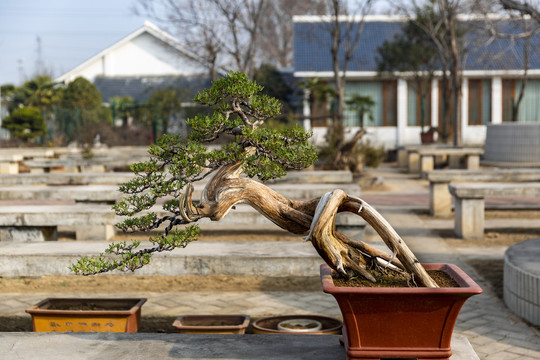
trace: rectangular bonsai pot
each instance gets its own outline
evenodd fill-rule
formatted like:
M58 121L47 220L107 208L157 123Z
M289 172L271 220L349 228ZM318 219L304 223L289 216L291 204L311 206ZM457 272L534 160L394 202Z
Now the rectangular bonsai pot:
M449 275L458 283L459 287L447 288L388 288L335 287L333 281L331 268L324 264L321 268L321 279L324 292L332 294L338 303L343 316L344 328L342 340L347 352L347 359L372 359L401 357L431 359L448 359L451 355L450 343L453 330L459 311L466 300L471 296L482 293L481 288L458 267L452 264L422 264L426 270L440 270Z
M32 316L33 330L37 332L125 332L134 333L138 331L140 325L141 311L142 305L146 302L146 298L113 299L77 298L48 298L25 310Z
M173 326L177 329L179 333L196 334L244 334L247 327L250 321L250 317L246 315L190 315L186 316L180 316L174 321Z

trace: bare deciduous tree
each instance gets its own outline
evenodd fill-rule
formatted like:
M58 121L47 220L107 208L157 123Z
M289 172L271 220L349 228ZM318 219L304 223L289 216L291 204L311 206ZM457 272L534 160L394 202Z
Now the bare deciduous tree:
M293 29L292 16L299 14L313 14L325 12L325 0L290 1L246 0L208 0L204 1L170 0L138 0L134 10L137 14L143 14L155 20L177 36L184 46L203 60L212 79L216 79L220 70L228 71L232 70L245 72L251 78L256 67L263 63L267 63L280 67L288 67L292 65L293 43Z
M341 160L349 157L350 153L354 152L356 144L365 131L361 130L347 142L345 136L344 118L345 102L345 89L348 69L358 47L361 33L363 29L365 15L371 10L372 0L359 1L353 4L342 0L327 0L326 6L327 10L327 15L321 18L319 27L327 36L319 39L321 47L328 49L331 57L332 67L332 77L333 89L332 94L334 103L332 107L333 122L328 131L327 139L331 150L330 157L335 168L347 168L347 163ZM321 36L319 35L306 33L302 36Z
M458 15L462 10L462 0L435 0L424 2L414 2L410 8L413 13L411 18L431 39L436 48L442 71L442 88L443 116L441 123L441 136L445 142L450 133L450 123L454 132L453 142L455 146L462 146L461 122L462 74L464 47L461 37L464 31L458 22ZM417 17L416 14L423 14Z
M476 2L475 9L485 16L486 29L490 37L490 42L497 38L501 38L509 40L508 44L514 54L520 48L522 53L523 70L519 92L516 99L511 103L511 121L518 121L519 109L523 99L528 80L530 65L531 52L536 52L531 46L531 38L540 33L540 12L538 8L539 3L510 0L485 0ZM494 12L500 14L499 16L489 16Z
M239 70L252 77L257 61L258 44L261 36L260 25L264 16L268 13L270 2L265 0L216 0L196 1L174 0L139 0L134 10L137 14L145 14L170 29L187 48L205 62L212 80L216 78L219 69L228 70Z

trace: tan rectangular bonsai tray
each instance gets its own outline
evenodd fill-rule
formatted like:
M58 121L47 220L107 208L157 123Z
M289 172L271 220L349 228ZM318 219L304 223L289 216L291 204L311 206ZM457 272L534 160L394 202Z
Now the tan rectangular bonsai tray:
M115 299L73 298L48 298L25 310L32 316L33 328L35 332L137 332L140 325L141 308L147 299L143 298Z

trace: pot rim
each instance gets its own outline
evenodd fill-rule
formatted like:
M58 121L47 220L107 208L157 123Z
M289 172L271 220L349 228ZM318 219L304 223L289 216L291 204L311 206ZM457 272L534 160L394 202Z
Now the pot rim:
M422 287L410 288L388 287L339 287L334 285L332 278L332 269L326 264L322 264L320 267L321 280L324 292L333 294L346 293L371 294L452 294L475 295L483 292L479 285L462 270L457 265L448 263L427 263L421 265L427 270L437 270L442 271L449 275L458 283L459 287L441 288L430 288Z
M312 334L316 333L323 334L332 333L336 331L340 331L343 326L343 322L340 320L332 317L320 315L310 314L299 314L295 315L283 315L271 316L262 318L255 320L252 324L254 330L260 331L265 333L276 334ZM338 324L334 327L328 328L324 328L316 332L312 333L306 332L302 333L286 332L280 330L267 328L260 326L261 322L272 319L276 319L281 317L283 320L300 318L307 319L315 319L320 322L326 320L334 321Z
M177 317L173 323L173 327L183 330L190 330L213 329L230 330L241 329L245 328L249 325L250 321L250 316L242 314L236 314L214 315L208 314L206 315L185 315ZM236 319L240 320L238 324L230 325L187 325L183 324L183 321L188 318L193 318L206 319L210 318L223 319Z
M34 305L24 311L32 315L88 315L94 316L97 315L113 315L111 314L126 315L135 314L147 300L147 298L47 298ZM130 309L124 310L62 310L56 309L55 310L39 308L48 302L52 302L54 301L76 301L99 302L131 302L133 303Z

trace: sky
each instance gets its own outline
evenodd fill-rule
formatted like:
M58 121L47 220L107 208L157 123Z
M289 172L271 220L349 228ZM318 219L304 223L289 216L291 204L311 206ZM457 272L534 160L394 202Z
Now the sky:
M132 10L136 0L0 0L0 85L9 83L19 85L36 75L39 60L53 77L57 77L77 66L144 25L145 17L136 16Z
M46 68L51 70L55 77L66 72L143 26L145 18L134 15L131 10L134 0L0 0L0 84L12 84L19 85L33 76L36 72L38 60L38 37L41 37L41 59Z

